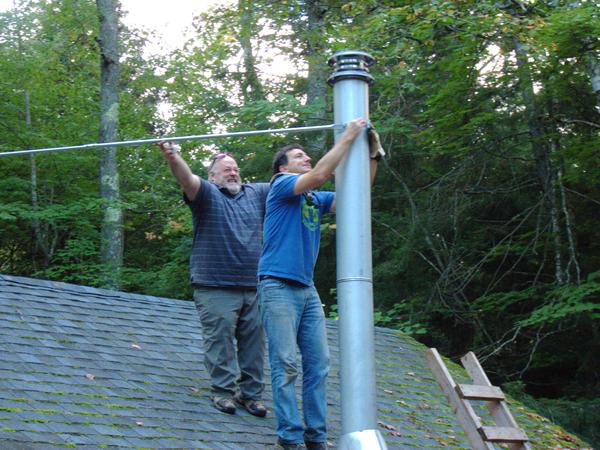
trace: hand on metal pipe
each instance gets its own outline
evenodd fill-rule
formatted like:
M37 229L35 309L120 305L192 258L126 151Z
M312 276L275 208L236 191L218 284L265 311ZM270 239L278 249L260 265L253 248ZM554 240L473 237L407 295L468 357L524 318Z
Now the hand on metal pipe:
M351 140L354 140L360 132L365 128L367 124L366 120L362 118L358 118L353 120L346 124L344 133L343 137L346 137Z

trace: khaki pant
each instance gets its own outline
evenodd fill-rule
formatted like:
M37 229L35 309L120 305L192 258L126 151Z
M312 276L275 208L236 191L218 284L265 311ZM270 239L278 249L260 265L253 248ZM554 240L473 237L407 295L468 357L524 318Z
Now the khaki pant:
M234 396L239 392L244 399L260 400L264 387L263 369L264 365L265 342L255 290L226 289L203 287L194 289L194 300L202 327L205 355L205 366L211 378L211 388L216 395Z

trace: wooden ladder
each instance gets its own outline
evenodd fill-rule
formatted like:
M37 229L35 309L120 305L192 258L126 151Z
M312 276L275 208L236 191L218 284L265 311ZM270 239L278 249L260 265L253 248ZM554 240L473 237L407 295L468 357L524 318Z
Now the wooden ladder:
M436 349L431 347L426 353L426 358L438 383L450 402L460 424L463 428L471 445L474 450L495 450L494 443L506 443L511 450L522 450L531 448L525 433L517 424L510 412L506 403L504 394L500 388L492 385L476 357L471 351L461 358L461 362L471 377L474 384L456 384ZM487 407L496 426L484 426L468 400L485 401Z

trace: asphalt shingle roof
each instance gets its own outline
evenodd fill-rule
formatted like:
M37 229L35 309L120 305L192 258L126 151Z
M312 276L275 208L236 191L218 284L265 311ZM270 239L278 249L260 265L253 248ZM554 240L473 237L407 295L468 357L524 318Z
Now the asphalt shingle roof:
M0 449L96 448L139 448L260 449L271 448L276 439L274 414L270 412L267 418L258 418L241 411L234 415L220 413L213 409L208 398L210 383L203 364L203 349L199 323L193 302L133 294L28 278L0 275ZM469 448L466 439L424 359L425 347L408 336L386 329L376 328L378 418L380 430L390 449ZM586 448L585 444L533 412L513 403L511 409L519 425L526 430L534 448ZM332 360L328 391L330 443L334 446L340 435L337 323L328 320L327 328ZM457 380L464 379L464 371L449 363L450 370ZM269 383L264 398L268 408L273 408Z

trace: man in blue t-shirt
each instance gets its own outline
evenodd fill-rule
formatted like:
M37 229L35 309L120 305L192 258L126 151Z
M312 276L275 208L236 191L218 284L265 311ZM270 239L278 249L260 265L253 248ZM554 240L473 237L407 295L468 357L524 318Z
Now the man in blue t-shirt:
M160 147L175 177L184 191L184 199L192 211L193 225L193 243L190 261L190 280L194 290L194 299L201 323L205 350L205 365L211 378L211 395L213 404L218 410L231 414L235 413L237 403L253 415L264 417L267 411L261 400L263 390L264 338L256 297L256 271L261 248L262 225L269 183L242 184L237 164L231 155L220 153L214 157L208 169L208 180L202 179L193 173L180 154L176 145L161 142Z
M366 126L365 119L356 119L348 124L346 130L333 148L312 167L310 158L298 144L291 144L278 151L273 160L273 176L266 206L263 246L258 268L259 281L258 294L263 326L267 334L274 406L277 422L278 445L284 449L297 449L326 450L326 380L329 362L324 313L320 299L313 282L313 273L319 249L321 220L324 213L335 212L335 194L331 192L312 192L329 179L350 148L353 141ZM302 386L303 422L296 403L295 384L298 372L296 354L298 347L301 351L303 376ZM371 157L371 179L373 179L379 158Z

